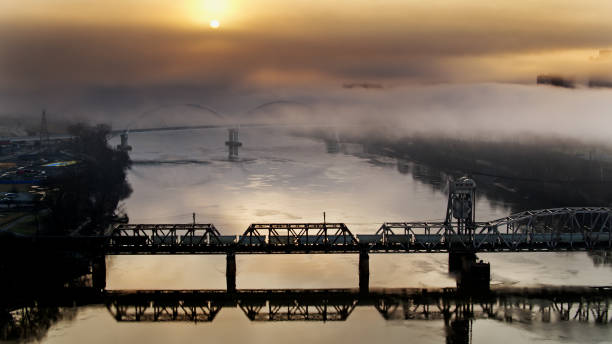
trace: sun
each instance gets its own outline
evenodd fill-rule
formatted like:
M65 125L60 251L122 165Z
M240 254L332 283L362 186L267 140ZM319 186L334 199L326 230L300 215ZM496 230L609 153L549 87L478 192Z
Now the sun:
M182 0L180 1L173 1L181 4L186 17L190 23L184 23L188 25L195 25L198 27L216 30L221 28L221 23L223 23L223 28L227 29L231 25L233 28L240 13L236 10L237 2L245 0Z

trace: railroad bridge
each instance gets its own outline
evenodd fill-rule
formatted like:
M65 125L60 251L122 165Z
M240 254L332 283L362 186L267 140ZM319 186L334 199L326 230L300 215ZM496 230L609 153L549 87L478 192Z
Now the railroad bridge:
M110 235L106 237L105 250L106 254L219 254L238 253L242 254L339 253L358 253L364 251L372 253L418 253L466 251L477 252L566 251L611 249L612 208L561 208L527 211L489 222L477 222L468 231L458 231L456 227L445 222L385 222L373 234L353 234L344 223L289 223L251 224L242 235L224 235L212 224L122 224L115 227Z
M536 251L549 252L612 249L612 208L600 207L571 207L526 211L492 221L480 222L475 221L475 194L476 186L473 180L464 177L452 182L449 194L445 222L387 222L368 234L355 234L343 223L289 223L251 224L242 235L224 235L212 224L167 224L122 224L113 228L109 235L104 238L104 253L114 255L155 254L225 254L227 258L227 290L235 290L236 254L297 254L340 253L359 254L359 287L366 292L369 285L369 253L449 253L449 271L458 273L458 286L479 289L489 289L490 265L477 260L476 254L480 252L513 252ZM105 272L103 259L96 264L101 275L96 280L103 289Z

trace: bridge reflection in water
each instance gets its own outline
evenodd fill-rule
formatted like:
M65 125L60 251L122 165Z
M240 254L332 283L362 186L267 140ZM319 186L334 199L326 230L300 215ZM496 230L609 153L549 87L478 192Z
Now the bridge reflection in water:
M286 322L290 321L317 322L347 321L355 309L360 307L374 309L387 321L442 321L447 342L470 342L473 321L483 319L519 324L575 322L589 325L605 325L610 323L612 288L598 288L574 287L569 288L525 289L500 289L478 294L466 294L457 289L397 289L375 290L365 293L356 289L312 290L240 290L233 292L218 290L179 290L97 291L91 288L64 289L46 299L31 300L22 304L13 304L0 322L2 333L26 333L41 326L35 321L49 321L38 316L49 313L45 308L68 307L103 304L117 322L212 322L224 308L240 309L249 320L257 322Z
M602 288L569 288L564 289L505 289L479 295L464 294L455 289L430 290L424 289L397 289L373 291L366 294L353 289L319 290L241 290L231 294L221 291L112 291L105 293L106 307L117 321L140 322L186 321L195 322L213 321L222 308L240 308L247 318L253 321L346 321L356 307L374 307L385 320L442 320L447 321L481 319L492 319L502 321L540 322L573 321L607 324L610 320L609 314L612 298L612 289Z

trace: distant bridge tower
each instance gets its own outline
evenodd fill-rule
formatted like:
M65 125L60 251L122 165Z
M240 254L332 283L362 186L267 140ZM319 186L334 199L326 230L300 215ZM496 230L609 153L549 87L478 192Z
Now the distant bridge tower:
M337 131L335 130L333 135L332 136L325 139L325 141L327 153L334 154L339 153L340 151L340 139Z
M128 133L129 132L125 131L124 132L120 134L120 139L121 141L119 145L117 146L117 150L124 151L130 151L133 149L132 148L128 143Z
M243 145L242 144L239 140L239 129L237 128L232 128L228 129L228 140L225 144L228 146L229 150L228 156L229 160L237 160L238 158L239 153L238 152L238 148Z
M49 138L50 140L49 135L47 122L46 115L46 111L43 109L41 117L41 123L39 135L41 147L43 144L43 142L48 144Z
M457 234L471 234L474 228L475 218L475 199L476 185L475 181L467 177L463 177L451 182L449 193L445 223L447 226L451 226L453 222L453 217L457 222Z

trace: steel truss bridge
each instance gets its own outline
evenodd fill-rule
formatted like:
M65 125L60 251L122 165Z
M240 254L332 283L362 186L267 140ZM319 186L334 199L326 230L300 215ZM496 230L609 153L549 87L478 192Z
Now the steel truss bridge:
M488 222L475 222L468 231L461 231L452 224L445 222L388 222L381 225L379 229L370 234L353 234L344 223L311 223L253 224L241 235L222 235L213 224L125 224L116 226L105 239L104 247L107 254L216 254L237 253L355 253L364 251L374 253L397 252L413 253L426 252L448 252L465 250L475 252L565 251L579 250L612 249L612 208L596 207L575 207L526 211Z

